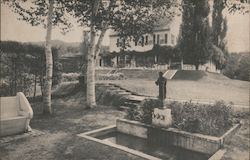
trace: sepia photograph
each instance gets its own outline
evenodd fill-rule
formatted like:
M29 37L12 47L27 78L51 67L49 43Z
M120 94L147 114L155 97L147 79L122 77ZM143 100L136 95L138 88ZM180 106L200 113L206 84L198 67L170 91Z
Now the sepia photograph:
M245 0L0 0L0 122L0 160L250 160L250 14L250 0Z

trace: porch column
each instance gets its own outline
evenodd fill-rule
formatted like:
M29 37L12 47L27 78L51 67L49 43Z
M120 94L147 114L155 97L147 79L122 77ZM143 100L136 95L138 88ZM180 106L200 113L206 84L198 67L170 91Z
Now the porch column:
M127 64L126 66L127 55L124 55L124 66L126 69Z
M183 57L181 60L181 70L183 70Z
M132 55L131 62L131 67L136 67L136 64L135 55Z
M170 70L171 63L171 59L170 57L168 63L169 68Z
M154 59L156 65L157 63L158 65L158 59L156 54L154 57L155 61Z

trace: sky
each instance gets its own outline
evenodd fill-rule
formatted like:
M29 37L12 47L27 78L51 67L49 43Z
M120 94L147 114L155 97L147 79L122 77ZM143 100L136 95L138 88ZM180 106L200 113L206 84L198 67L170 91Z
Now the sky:
M34 27L27 23L23 21L17 19L18 16L14 13L5 5L1 5L1 37L0 35L1 40L8 40L26 42L33 42L44 41L45 39L46 30L39 26ZM236 13L234 14L226 14L228 19L228 29L227 38L228 48L230 52L250 51L250 46L249 48L250 40L250 13L244 15ZM61 40L67 42L79 42L83 39L82 34L83 28L79 27L74 27L74 30L70 32L65 35L62 34L58 28L53 28L52 37L53 40ZM109 43L108 35L104 41L103 45L108 45Z

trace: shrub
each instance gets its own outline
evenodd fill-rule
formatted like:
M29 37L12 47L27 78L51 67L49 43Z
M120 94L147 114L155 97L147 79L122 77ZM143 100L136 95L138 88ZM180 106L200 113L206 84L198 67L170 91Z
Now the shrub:
M120 95L113 91L109 90L108 91L106 87L102 87L100 86L96 88L96 95L97 103L103 105L110 105L116 107L124 106L124 105L126 101L126 99L121 95Z
M0 80L0 96L6 96L10 95L9 90L9 84L4 80Z
M232 115L233 113L231 104L227 105L222 101L219 101L214 104L213 105L197 104L190 102L182 103L174 102L170 104L171 111L172 113L173 123L173 127L175 127L185 131L194 132L210 135L214 135L216 136L221 135L232 126Z
M62 80L63 82L78 81L78 77L81 75L78 73L63 73L62 76Z
M230 78L235 79L243 80L248 81L250 80L249 78L250 76L249 67L250 69L250 56L249 52L247 53L238 53L230 54L227 60L227 62L225 66L225 69L222 71L224 75L225 75Z
M127 116L125 117L131 120L139 121L143 123L151 124L152 122L152 115L154 108L161 108L162 106L162 101L161 101L158 99L146 99L141 103L141 107L133 108L132 108L127 111Z
M190 132L194 132L208 135L219 136L226 132L233 124L233 116L232 118L233 113L231 104L227 105L223 101L219 101L214 104L209 105L207 104L202 104L194 103L190 102L181 103L179 102L173 102L168 105L171 110L172 118L173 122L172 126L179 129ZM132 120L141 121L139 122L150 124L152 123L152 113L155 108L160 108L162 104L161 100L153 99L148 99L142 102L142 107L139 107L128 110L126 118Z
M98 74L97 77L98 80L121 80L126 79L125 75L122 73L116 73L112 74Z

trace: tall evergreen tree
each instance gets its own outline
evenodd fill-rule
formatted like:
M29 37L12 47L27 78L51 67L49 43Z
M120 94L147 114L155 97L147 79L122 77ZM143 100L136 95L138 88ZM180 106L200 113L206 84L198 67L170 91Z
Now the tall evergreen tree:
M219 46L219 44L221 40L220 33L221 35L222 28L223 18L224 20L222 11L223 11L225 7L225 3L224 5L223 1L219 0L214 0L213 6L212 21L212 27L213 31L212 36L213 43L218 46Z
M199 67L199 65L205 64L209 59L210 55L210 49L211 45L210 40L210 30L208 17L210 9L209 7L208 0L185 0L183 6L183 19L181 27L181 32L180 47L182 54L184 62L184 63L191 64L195 65L196 69L197 71Z
M213 6L212 21L212 38L213 48L212 59L218 69L222 69L225 64L225 59L227 55L226 41L227 25L227 21L226 17L223 16L223 10L225 9L226 5L227 4L223 2L225 1L218 0L214 0Z

